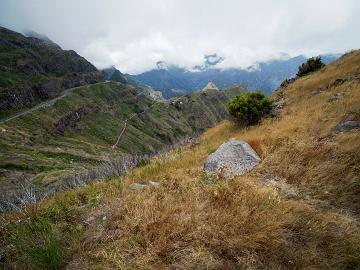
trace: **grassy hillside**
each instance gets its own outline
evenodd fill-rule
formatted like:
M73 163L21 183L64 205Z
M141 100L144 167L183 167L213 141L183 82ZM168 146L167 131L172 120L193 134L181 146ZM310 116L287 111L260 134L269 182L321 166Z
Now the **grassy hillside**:
M332 64L312 74L299 79L285 89L281 89L272 96L277 104L284 104L278 117L266 119L260 124L246 129L227 121L209 130L199 138L199 144L190 144L176 149L163 156L154 159L148 164L130 171L125 177L94 183L88 186L57 195L43 203L38 208L28 207L24 214L9 214L2 222L3 256L1 261L4 266L42 269L61 266L70 269L360 269L360 257L359 197L360 191L360 147L359 128L340 133L339 125L349 120L360 121L360 51L355 51L344 56ZM249 173L231 180L206 178L202 168L206 157L225 141L232 137L247 140L263 159L262 163ZM146 183L150 180L160 182L160 187L141 191L130 190L129 185L135 182Z
M61 99L56 101L54 105L40 109L2 124L0 136L0 146L2 154L0 158L0 172L1 190L11 190L18 187L23 175L33 179L39 186L57 182L66 177L120 157L125 154L135 154L142 155L156 152L169 145L176 143L184 137L198 133L212 126L227 117L226 104L230 98L245 90L241 87L236 87L222 91L209 91L205 93L191 95L172 100L170 102L154 101L131 86L109 82L95 85L80 87ZM124 121L137 113L141 114L128 120L125 132L115 149L111 149L124 127Z

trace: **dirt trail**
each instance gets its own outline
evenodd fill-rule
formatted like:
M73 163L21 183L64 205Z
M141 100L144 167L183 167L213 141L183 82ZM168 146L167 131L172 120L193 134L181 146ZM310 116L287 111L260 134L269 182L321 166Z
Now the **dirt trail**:
M104 81L106 82L101 82L93 84L84 85L64 90L63 94L55 98L41 103L31 108L21 112L17 113L14 115L9 117L2 120L0 120L0 124L3 124L9 121L28 114L39 109L52 106L55 102L67 96L73 91L79 88L102 84L108 83L110 81Z
M67 89L59 96L55 98L41 103L31 108L13 115L0 121L0 125L17 118L28 114L39 109L49 107L55 104L55 102L67 96L73 91L79 88L83 87L87 87L95 85L109 83L109 81L104 81L106 82L101 82L93 84L85 85ZM119 135L116 142L111 148L113 149L119 144L122 137L126 130L128 121L135 117L145 113L145 112L156 104L156 102L155 102L146 108L142 111L141 112L132 114L131 116L123 121L124 125L124 126ZM132 98L136 100L139 96L144 95L143 93L138 94Z
M127 127L128 121L135 117L145 113L148 110L153 107L156 103L156 102L153 103L142 111L141 112L132 114L131 116L123 121L124 125L124 126L119 135L115 144L111 146L112 149L116 149L114 148L117 147L120 142L121 139L123 135L124 134ZM134 98L139 97L137 96L142 95L142 93L139 94L134 97Z

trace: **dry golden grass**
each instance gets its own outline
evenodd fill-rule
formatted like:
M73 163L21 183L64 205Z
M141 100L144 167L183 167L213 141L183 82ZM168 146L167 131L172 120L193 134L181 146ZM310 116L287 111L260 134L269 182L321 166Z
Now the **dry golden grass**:
M354 52L317 73L300 79L284 91L287 105L282 112L280 119L265 119L261 125L242 130L232 123L226 122L206 132L200 139L200 145L194 148L182 147L160 158L156 158L147 166L133 170L125 179L126 185L135 182L159 181L162 186L155 190L136 192L125 189L120 207L112 210L111 219L107 225L108 239L87 253L90 257L89 265L99 262L104 268L137 269L268 269L300 268L305 269L353 268L360 267L360 239L358 222L360 186L359 182L360 140L358 131L337 135L332 131L336 124L352 116L358 117L360 109L360 85L358 81L351 81L314 96L310 95L311 91L327 85L331 80L360 73L360 52ZM231 137L246 140L264 160L251 174L227 182L216 179L206 179L202 167L206 156ZM262 185L263 179L281 179L298 190L297 199L288 198L273 188ZM334 103L327 100L337 92L345 92L345 98Z
M263 154L262 145L261 146L262 142L258 139L251 139L247 141L247 142L255 151L261 158Z
M134 170L126 177L126 183L154 180L161 182L161 188L143 192L134 192L125 188L120 208L113 209L107 229L108 238L88 253L91 259L88 264L100 263L104 269L232 269L237 267L241 269L317 268L335 268L345 266L351 266L359 261L358 252L360 247L358 243L359 238L358 229L354 221L331 211L319 210L305 202L285 199L270 188L262 187L254 175L243 176L228 182L205 178L202 169L204 158L223 141L240 133L229 123L225 123L207 132L202 136L200 146L194 149L184 147L170 153L164 157L153 160L149 165Z
M289 269L360 269L360 231L359 227L360 201L360 141L359 130L335 135L334 126L345 119L360 117L360 81L352 80L314 96L310 95L312 91L325 86L335 79L360 73L360 51L355 51L314 74L301 78L284 90L287 104L279 117L266 119L257 126L243 129L230 122L225 122L207 131L199 138L200 144L196 146L183 146L161 157L155 158L147 165L130 171L124 178L124 187L110 182L97 183L91 187L91 191L101 194L101 203L87 209L82 219L103 214L107 215L107 221L87 226L81 249L69 264L69 269ZM247 141L264 160L250 173L228 181L206 178L203 171L204 159L221 144L232 137ZM142 191L132 191L127 187L134 182L145 183L149 181L158 181L161 187ZM90 188L61 195L65 198L81 198L78 193L86 197ZM345 98L329 103L329 98L337 92L345 92ZM267 185L267 183L286 183L283 185ZM291 189L296 191L295 195L287 193Z

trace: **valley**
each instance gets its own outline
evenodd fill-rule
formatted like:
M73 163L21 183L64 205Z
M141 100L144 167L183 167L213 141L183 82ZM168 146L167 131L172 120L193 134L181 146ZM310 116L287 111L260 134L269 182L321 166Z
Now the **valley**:
M261 2L231 1L226 3L171 1L89 3L85 1L51 3L42 1L4 2L0 4L0 22L17 31L0 26L0 269L40 270L117 269L163 270L310 269L360 269L360 50L350 50L358 40L355 21L359 18L354 1L325 4ZM25 26L46 32L49 36L21 28Z
M9 214L1 221L4 256L1 263L12 268L45 268L50 265L48 257L32 256L42 242L54 268L77 269L340 269L358 269L360 264L359 187L359 133L360 75L360 51L354 51L344 55L334 62L275 91L271 98L277 111L273 117L266 117L259 124L247 127L226 120L207 130L194 141L178 147L118 176L87 184L82 187L59 193L18 213ZM213 89L165 102L157 103L139 94L134 88L114 83L106 83L78 89L52 106L28 114L2 126L11 137L2 137L2 148L19 147L10 153L18 152L23 156L31 150L39 156L34 164L44 164L55 157L52 146L62 148L61 157L75 157L74 150L89 164L109 149L117 135L123 128L119 120L126 119L131 126L115 148L125 151L131 147L137 151L157 146L161 138L171 140L182 134L192 127L209 128L214 122L201 122L205 119L182 114L182 107L193 106L200 115L208 114L213 103L202 104L204 93L212 102L221 96ZM207 177L203 169L206 157L231 138L240 139L249 143L261 159L261 163L244 175L227 178L222 175ZM55 132L62 135L42 141L40 132L36 134L34 130L54 128L53 121L68 113L70 104L77 104L71 108L84 108L86 112L75 126L71 124ZM143 116L159 131L166 131L161 127L176 120L177 131L148 136L155 129L148 130L142 121ZM9 143L27 139L25 145L20 147ZM131 118L134 112L142 113L145 107L149 108L143 115ZM136 104L126 102L134 98L138 99ZM215 112L209 119L220 119ZM7 158L16 160L8 151Z
M96 84L74 88L55 99L38 105L34 108L9 119L1 123L0 146L2 150L2 156L0 161L2 189L9 192L18 186L18 179L28 178L38 185L61 184L62 180L74 174L74 170L80 173L99 165L119 158L123 155L143 155L155 153L165 147L176 143L187 136L192 136L212 126L227 117L226 108L227 101L245 90L241 87L235 87L222 91L214 90L198 93L168 101L154 101L132 86L111 82L105 82ZM127 128L120 142L115 142L126 120ZM204 113L207 117L203 118Z

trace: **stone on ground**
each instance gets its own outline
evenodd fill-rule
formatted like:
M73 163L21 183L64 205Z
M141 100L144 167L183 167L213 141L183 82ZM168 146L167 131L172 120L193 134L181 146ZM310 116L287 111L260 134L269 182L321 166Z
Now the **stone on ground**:
M248 143L244 141L240 140L230 139L229 141L224 143L213 153L209 155L205 163L204 168L207 175L222 175L226 177L230 177L235 176L242 175L249 171L261 162L261 159Z
M149 185L153 188L156 188L160 186L160 183L153 181L149 181Z
M141 190L158 188L160 185L160 183L153 181L149 181L148 184L133 183L128 187L132 190L136 190L137 191Z
M339 123L335 128L336 132L341 133L347 132L352 130L355 129L360 129L360 121L358 120L349 120L351 121L346 121L342 123Z
M129 188L133 190L143 190L149 188L148 185L136 183L134 183L130 185Z

